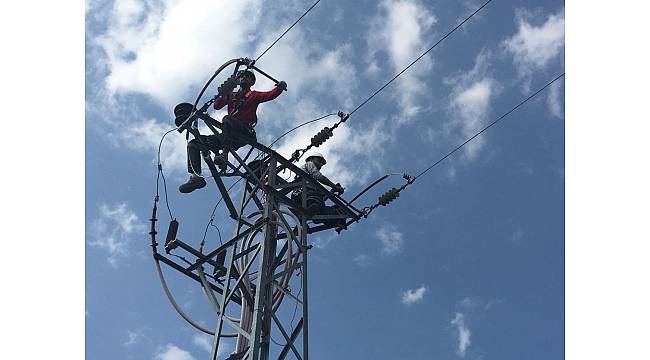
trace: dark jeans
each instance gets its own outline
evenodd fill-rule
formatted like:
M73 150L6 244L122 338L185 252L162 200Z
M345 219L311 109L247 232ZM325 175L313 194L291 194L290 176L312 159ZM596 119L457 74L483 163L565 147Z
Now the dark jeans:
M256 141L256 135L254 130L245 124L231 118L225 117L223 122L224 126L223 133L210 135L200 135L201 142L205 145L207 149L218 155L225 149L236 150L245 145ZM192 173L201 174L201 156L200 152L201 148L198 140L195 138L188 143L187 150L188 173Z
M330 206L325 205L325 202L321 196L314 194L312 195L308 193L306 201L306 209L315 215L338 215L342 213L336 205ZM318 223L322 223L329 226L338 225L345 223L345 219L314 219L314 222ZM298 193L291 197L295 202L301 203L302 201L301 197Z
M187 150L187 156L188 172L191 173L201 174L201 163L200 146L198 140L195 138L188 143ZM221 135L200 135L201 141L208 149L218 155L222 149Z

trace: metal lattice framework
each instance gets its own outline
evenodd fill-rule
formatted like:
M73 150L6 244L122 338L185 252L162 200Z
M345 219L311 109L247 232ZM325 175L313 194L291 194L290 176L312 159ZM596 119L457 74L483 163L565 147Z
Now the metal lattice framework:
M156 237L156 205L153 210L151 221L151 237L153 254L164 290L178 312L195 327L204 332L214 336L211 359L215 359L222 340L227 337L237 337L236 349L228 359L285 359L288 355L297 359L308 359L308 251L311 247L308 242L308 234L331 229L339 231L363 217L364 213L339 196L329 191L289 160L267 147L254 141L249 143L246 155L242 157L238 152L226 149L228 161L224 169L218 170L206 145L202 143L198 129L188 126L184 128L199 141L203 156L230 216L236 222L233 237L206 254L179 238L179 222L175 219L170 222L164 245L165 254L159 252ZM200 284L216 315L214 330L206 328L191 320L174 300L162 274L161 263L187 276ZM307 210L307 191L330 199L339 211L337 215L314 214ZM201 119L216 136L222 136L222 123L209 116L205 105L186 119L185 125ZM239 205L235 205L223 182L222 177L242 177L243 182ZM297 308L302 310L296 324L281 317L293 309L295 318ZM300 277L299 292L292 291L292 278ZM275 354L271 350L271 341L282 346ZM300 199L289 195L296 190L301 191ZM256 149L258 153L256 160L248 160ZM212 273L206 272L206 268L213 268Z
M565 75L562 73L414 177L404 174L405 184L398 188L393 188L380 196L377 203L359 210L350 204L391 174L383 176L364 189L349 202L326 189L294 164L309 148L317 146L321 139L317 137L307 149L296 151L289 160L256 141L247 142L248 151L244 157L228 148L219 160L222 169L218 170L208 148L202 141L198 129L191 125L201 119L215 136L223 136L223 124L207 115L210 101L198 110L195 105L188 104L191 111L184 115L178 129L194 136L231 217L236 223L233 237L207 254L203 254L203 243L198 250L178 238L179 224L174 218L170 223L164 245L166 255L158 252L156 223L158 195L156 194L151 220L151 244L154 258L164 291L177 312L195 328L215 337L210 358L215 360L223 337L237 337L236 350L226 359L285 359L290 353L297 359L308 359L308 293L307 260L310 247L307 238L309 234L334 228L339 231L369 215L372 210L380 206L385 206L398 197L399 193L421 176ZM211 330L192 320L175 301L163 276L161 262L187 276L201 285L216 315L215 328ZM311 213L307 208L307 192L331 199L338 210L336 216ZM239 205L235 206L223 182L222 177L238 177L244 180ZM258 68L249 59L233 59L220 67L201 92L201 95L213 79L230 64L237 64L233 75L237 73L239 66L245 65L276 81ZM281 315L287 303L294 303L294 317L288 323ZM220 88L219 92L231 91L236 84L232 75ZM300 290L297 294L292 291L291 281L294 274L300 275ZM300 318L294 327L293 321L298 307L302 309ZM282 347L275 354L271 350L271 342ZM288 195L297 189L301 195L300 199ZM282 345L273 339L274 334L282 336ZM255 149L259 154L253 161L248 161ZM331 135L331 129L326 128L323 141ZM338 113L343 123L350 115ZM205 272L206 267L214 268L211 274ZM170 255L183 260L184 264L177 262ZM171 252L183 252L183 257ZM282 178L281 174L288 174L289 178ZM159 176L163 168L159 165Z

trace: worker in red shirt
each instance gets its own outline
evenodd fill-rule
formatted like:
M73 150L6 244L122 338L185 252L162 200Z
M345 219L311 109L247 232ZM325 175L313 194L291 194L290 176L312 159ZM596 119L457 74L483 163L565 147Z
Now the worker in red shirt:
M223 167L227 161L227 149L236 150L248 143L256 142L256 136L254 128L257 122L256 110L259 104L275 99L287 88L286 82L280 81L273 90L265 92L252 90L251 86L255 84L256 79L253 71L245 70L240 76L240 87L238 91L227 94L221 97L217 96L213 104L214 108L218 110L227 105L228 114L223 119L223 129L222 134L200 135L202 141L208 148L216 154L215 161ZM189 142L187 147L189 180L178 188L181 193L188 193L206 186L206 181L201 175L201 164L200 149L197 138Z

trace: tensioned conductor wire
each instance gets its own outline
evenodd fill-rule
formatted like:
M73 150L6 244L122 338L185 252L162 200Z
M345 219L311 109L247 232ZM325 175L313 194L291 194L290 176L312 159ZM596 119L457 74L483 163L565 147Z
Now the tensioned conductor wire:
M385 84L377 90L369 97L360 104L353 110L349 114L349 116L356 112L385 88L400 76L418 61L436 47L443 41L452 34L475 15L488 5L492 0L488 0L471 14L462 21L455 27L448 32L441 38L429 48L425 51L402 70L395 75Z
M272 48L282 37L286 34L304 17L322 0L317 0L314 4L304 12L291 26L287 29L269 46L255 59L255 63Z
M562 73L549 82L541 88L520 102L515 106L511 109L489 124L445 155L437 161L415 176L414 180L418 178L440 163L447 158L460 149L465 145L491 127L516 110L528 101L550 86L556 81L563 77L566 73Z

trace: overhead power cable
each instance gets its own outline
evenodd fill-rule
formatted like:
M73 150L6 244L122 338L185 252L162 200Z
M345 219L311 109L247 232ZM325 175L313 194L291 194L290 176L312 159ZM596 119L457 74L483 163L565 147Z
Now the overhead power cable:
M452 34L475 15L488 5L492 0L488 0L471 14L462 21L455 27L448 32L441 38L429 48L425 51L402 70L391 78L388 82L381 87L349 113L348 116L353 114L362 107L373 98L380 92L389 85L423 57L436 47L443 41Z
M318 118L307 121L300 124L299 125L292 128L281 135L272 142L269 146L270 149L275 143L288 134L293 131L301 127L306 125L323 119L330 116L336 115L336 113L331 113L326 115L325 115Z
M368 207L364 208L365 215L367 216L376 208L380 206L385 206L394 200L399 196L400 192L415 182L415 180L423 175L459 150L468 143L513 112L547 88L566 74L562 73L549 82L541 88L524 99L515 106L506 112L498 118L490 123L475 134L459 145L428 167L415 176L408 178L405 184L398 188L393 187L379 197L378 203Z
M441 38L403 69L392 77L391 79L377 90L348 114L340 113L339 112L340 120L334 124L331 128L327 127L322 130L318 135L313 138L311 144L306 147L307 148L296 150L292 155L291 161L296 161L312 148L319 146L330 137L333 136L333 130L335 129L341 124L347 121L349 117L362 107L405 72L412 66L436 47L479 12L493 0L489 0L487 1L449 31Z
M272 48L282 37L286 34L304 17L322 0L318 0L309 8L288 28L265 50L255 59L255 63Z
M418 178L443 161L478 136L510 114L516 110L528 101L550 86L556 81L563 77L566 73L562 73L538 90L523 100L514 107L489 124L464 142L459 145L437 161L427 168L415 176L414 180Z

